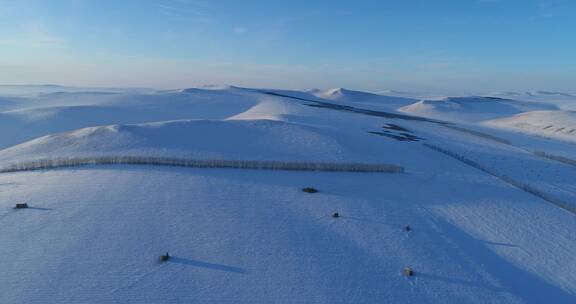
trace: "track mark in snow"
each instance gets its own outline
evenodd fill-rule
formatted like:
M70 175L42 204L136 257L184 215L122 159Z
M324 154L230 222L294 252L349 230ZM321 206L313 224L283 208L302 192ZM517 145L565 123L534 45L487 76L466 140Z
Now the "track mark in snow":
M168 264L172 263L177 264L202 268L227 272L242 274L246 274L249 272L243 268L226 265L199 261L185 258L176 256L171 256L167 262Z
M125 285L114 289L109 292L112 294L116 293L119 291L131 288L137 284L141 281L158 271L164 267L166 267L166 264L163 264L145 273L140 275L129 282Z
M454 224L426 209L436 226L457 251L460 256L479 269L495 276L496 281L492 282L497 286L479 286L484 288L488 288L498 292L504 292L508 295L523 296L524 303L571 303L574 299L572 295L528 271L518 267L486 246L486 242L473 237ZM451 279L455 282L473 284L478 284L474 282L466 282L456 279ZM425 275L424 273L423 277L433 277L433 275ZM450 241L455 239L457 242Z

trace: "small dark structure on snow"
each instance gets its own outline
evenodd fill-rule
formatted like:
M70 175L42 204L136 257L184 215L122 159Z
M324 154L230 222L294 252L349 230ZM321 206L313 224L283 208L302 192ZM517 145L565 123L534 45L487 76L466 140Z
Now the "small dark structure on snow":
M414 272L412 268L410 267L405 267L403 271L403 274L406 276L413 276L414 274Z
M409 225L405 225L404 227L404 231L408 232L412 230L412 227Z
M160 256L160 260L161 262L165 262L169 260L170 259L170 255L167 251L165 254Z
M341 215L337 212L336 212L332 214L332 217L335 218L339 218L340 216Z
M310 187L305 187L307 188L303 188L302 191L308 193L317 193L318 191L317 189Z
M24 209L29 207L27 203L18 203L15 205L15 209Z

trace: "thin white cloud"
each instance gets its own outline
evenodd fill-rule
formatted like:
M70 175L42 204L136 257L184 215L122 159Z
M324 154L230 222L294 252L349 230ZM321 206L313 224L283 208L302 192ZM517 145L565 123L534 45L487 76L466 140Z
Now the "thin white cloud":
M27 23L19 30L8 36L0 36L0 45L6 46L25 47L37 48L41 47L62 48L66 46L66 40L61 36L47 29L46 25L42 22L38 20L34 20Z
M209 8L208 4L202 1L184 0L170 0L160 3L154 4L161 14L172 17L179 18L184 18L190 21L201 23L212 23L216 22L216 18L211 14L209 13L208 8Z

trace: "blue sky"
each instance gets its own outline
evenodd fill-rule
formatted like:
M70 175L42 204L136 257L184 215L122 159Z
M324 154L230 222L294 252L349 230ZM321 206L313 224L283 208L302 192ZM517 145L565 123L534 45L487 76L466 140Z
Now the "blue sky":
M390 89L420 91L442 91L543 90L576 91L576 0L334 0L330 1L180 0L0 0L0 83L54 83L71 85L142 86L165 88L185 87L206 84L232 84L257 87L310 88L345 87L368 90Z

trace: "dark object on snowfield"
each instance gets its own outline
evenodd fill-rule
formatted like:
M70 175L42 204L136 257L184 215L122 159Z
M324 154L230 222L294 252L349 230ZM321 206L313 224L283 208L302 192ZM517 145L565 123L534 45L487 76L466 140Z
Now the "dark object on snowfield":
M408 232L412 230L411 226L409 225L405 225L404 228L405 231Z
M166 254L160 256L160 260L161 262L165 262L169 260L170 258L170 256L168 252L166 252Z
M317 193L318 191L317 189L310 187L305 187L307 188L303 188L302 191L308 193Z
M27 203L18 203L15 205L15 209L24 209L29 207Z
M413 276L414 274L414 270L413 272L412 268L408 267L405 267L403 273L406 276Z
M339 213L335 212L337 213L333 213L332 216L334 218L339 218L340 217Z

